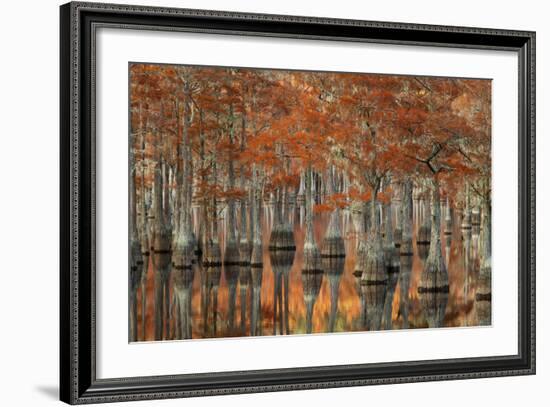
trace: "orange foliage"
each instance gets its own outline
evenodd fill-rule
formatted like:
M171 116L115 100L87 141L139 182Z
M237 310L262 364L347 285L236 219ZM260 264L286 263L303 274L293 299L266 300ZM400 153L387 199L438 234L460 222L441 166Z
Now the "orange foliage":
M267 188L298 187L300 174L310 165L321 174L331 166L346 174L352 185L346 194L327 196L317 211L346 206L352 201L369 201L373 190L389 180L397 180L413 176L436 177L447 191L458 191L466 181L486 186L491 169L491 81L480 80L362 74L329 73L131 63L130 68L130 109L131 143L137 168L146 171L146 185L152 184L152 163L161 159L173 169L182 170L183 145L189 146L194 168L196 194L240 199L247 188L227 190L228 165L232 162L235 176L250 182L253 167L258 168ZM391 199L391 191L377 192L376 199L384 203Z

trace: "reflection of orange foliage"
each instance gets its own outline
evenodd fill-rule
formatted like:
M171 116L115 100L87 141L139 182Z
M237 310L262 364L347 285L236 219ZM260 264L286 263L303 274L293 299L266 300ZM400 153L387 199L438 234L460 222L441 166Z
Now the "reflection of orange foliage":
M344 270L340 283L337 315L342 324L338 330L350 331L357 330L356 322L360 313L360 303L353 272L356 261L356 237L352 233L346 239L346 258ZM460 235L457 227L454 231L449 270L449 280L451 289L449 297L449 314L446 323L450 326L461 326L469 316L472 310L471 306L461 305L464 300L463 295L464 274ZM303 297L303 289L301 275L301 269L303 254L302 250L305 234L305 229L296 225L295 234L297 249L290 273L289 314L290 333L297 333L298 328L303 327L306 309ZM264 266L262 280L261 298L263 321L263 335L272 335L274 306L273 298L274 280L268 248L269 234L267 230L263 237L264 249ZM328 279L324 275L319 295L315 303L312 322L314 333L327 332L331 303ZM420 258L415 255L413 261L409 294L411 310L410 318L414 326L423 326L422 312L420 308L417 290L424 264ZM228 301L228 287L223 268L218 295L218 336L241 336L240 328L231 333L227 329ZM154 269L151 261L147 277L147 312L146 341L154 340ZM193 325L193 338L202 338L200 274L196 272L194 277L192 301ZM321 213L316 216L314 227L315 240L321 243L329 220L329 213ZM399 306L402 294L398 282L392 304L392 319L399 327ZM236 317L235 327L240 327L240 310L241 300L237 289L235 313ZM138 289L138 331L141 332L141 291ZM249 302L247 302L247 319L245 323L247 335L249 331ZM416 236L412 236L415 243Z

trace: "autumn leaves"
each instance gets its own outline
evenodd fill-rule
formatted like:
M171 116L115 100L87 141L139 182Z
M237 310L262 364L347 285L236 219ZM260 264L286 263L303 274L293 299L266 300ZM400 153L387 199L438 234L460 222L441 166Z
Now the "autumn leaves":
M420 292L444 292L449 287L441 249L439 199L446 198L455 209L466 208L466 201L474 199L487 217L490 210L490 81L400 76L141 64L130 64L132 211L132 257L142 248L142 258L150 248L155 268L155 338L190 337L190 291L196 262L207 268L223 266L230 286L229 301L235 303L237 283L243 302L254 285L260 284L264 249L265 207L273 210L274 218L267 249L273 252L273 271L276 275L274 330L288 333L288 274L296 249L293 231L299 206L305 208L305 235L302 270L306 305L310 314L325 263L338 272L328 277L336 305L339 279L345 254L342 225L343 213L355 213L359 248L355 269L361 277L362 294L374 298L368 312L390 307L398 277L401 285L408 284L407 275L389 278L388 270L401 268L412 251L412 188L420 188L431 197L429 230L424 231L430 246ZM322 211L332 214L324 243L313 238L313 217ZM141 274L148 272L147 267L137 267L144 258L134 260L136 273L131 289L137 294ZM251 311L251 332L257 332L258 309ZM217 285L205 269L206 294ZM367 314L374 321L371 329L379 329L383 319ZM227 323L232 326L236 317L230 310ZM490 248L484 246L484 258L490 258ZM464 191L477 191L473 199ZM218 271L209 274L219 280Z

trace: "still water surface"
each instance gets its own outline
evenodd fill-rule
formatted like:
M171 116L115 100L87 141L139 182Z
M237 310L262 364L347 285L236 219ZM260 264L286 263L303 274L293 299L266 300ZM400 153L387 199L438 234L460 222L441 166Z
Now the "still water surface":
M369 329L365 321L361 289L358 278L354 276L356 257L357 240L349 213L342 212L341 223L345 239L346 259L323 259L323 273L306 278L302 272L305 229L299 212L295 216L294 234L296 245L296 253L287 255L286 259L274 258L268 248L273 216L272 210L264 208L262 219L263 227L263 268L254 270L239 266L204 267L197 262L194 266L194 273L189 313L192 338L270 335L283 333L304 334L310 329L312 333L363 331ZM466 231L460 228L461 217L454 215L452 233L441 237L443 255L446 261L449 277L449 294L442 326L451 327L480 325L474 307L477 276L479 272L478 244L479 240L479 227ZM411 274L410 286L408 290L409 302L408 328L424 328L428 326L418 295L417 290L424 264L424 256L416 243L416 233L419 223L414 221L413 238L414 253ZM138 292L138 324L139 340L154 341L154 263L149 259L146 289L146 320L145 339L142 334L141 292ZM281 309L274 306L278 293L275 289L275 283L273 262L285 265L285 259L288 264L288 315L281 318ZM404 294L398 280L392 300L386 304L386 322L383 329L401 329L405 327L404 317L400 303ZM320 249L328 226L329 214L315 214L314 223L315 240ZM175 317L170 319L170 335L167 339L174 339ZM255 286L249 278L255 272ZM175 315L177 310L172 308L171 315ZM332 301L332 296L337 296L336 301ZM377 304L381 310L384 304Z

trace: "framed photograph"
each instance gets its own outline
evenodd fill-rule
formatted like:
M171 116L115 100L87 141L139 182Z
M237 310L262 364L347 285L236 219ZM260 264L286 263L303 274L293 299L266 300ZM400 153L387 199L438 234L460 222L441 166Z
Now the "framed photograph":
M535 374L535 33L504 30L72 2L60 7L61 107L60 400L75 404L531 374Z

